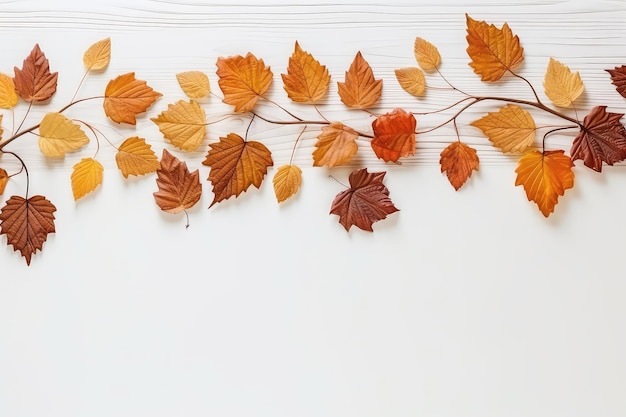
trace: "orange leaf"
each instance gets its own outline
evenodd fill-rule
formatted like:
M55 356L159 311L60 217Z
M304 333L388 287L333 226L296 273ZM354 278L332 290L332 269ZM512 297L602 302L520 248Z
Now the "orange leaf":
M168 140L176 147L188 151L195 151L205 138L206 134L206 115L204 109L194 100L187 102L181 99L177 103L168 105L168 109L160 114L155 118L150 118L154 123L158 125L159 129Z
M0 168L0 196L4 193L6 186L9 180L9 177L7 171L2 168Z
M441 57L438 50L434 45L427 41L421 38L417 37L414 43L414 53L416 60L422 69L426 71L433 71L439 66L441 61Z
M328 90L331 77L326 67L322 65L309 53L302 49L296 40L295 49L292 55L289 59L289 64L287 70L287 74L281 74L285 89L289 98L295 102L308 103L315 103L325 96Z
M355 57L349 69L345 74L345 83L338 82L338 92L342 102L349 107L361 109L367 109L374 105L380 98L382 94L382 80L375 80L371 67L359 51Z
M190 172L187 167L186 163L181 161L170 153L165 148L163 150L160 167L157 171L157 179L158 191L153 194L156 202L160 209L166 212L174 214L181 212L192 207L200 200L202 192L202 187L199 178L199 171L197 170Z
M285 165L278 168L278 169L274 176L273 181L275 193L278 203L280 203L286 200L298 192L302 182L302 171L298 166L292 165Z
M0 73L0 108L6 109L10 109L16 106L18 102L18 97L16 93L13 78L3 73Z
M135 79L135 72L125 74L121 75L109 82L105 91L105 97L103 105L106 115L116 122L121 123L136 124L136 115L145 111L162 95L149 87L145 81Z
M176 77L179 84L184 93L191 99L200 99L210 95L210 82L208 76L204 73L200 71L188 71L176 74Z
M104 168L99 162L92 158L84 158L73 167L73 171L71 175L71 182L74 199L77 200L96 189L103 182L103 174Z
M56 92L58 72L50 73L49 62L45 55L41 50L37 43L27 58L23 61L23 65L21 70L16 67L14 69L15 74L14 81L16 91L26 102L40 102L48 100Z
M160 164L156 155L152 150L150 145L146 143L144 139L137 137L132 137L127 139L121 144L115 157L117 165L125 179L130 175L143 175L154 172L160 168Z
M91 45L83 55L83 62L88 71L100 71L105 69L109 65L111 52L111 42L110 38L106 38Z
M358 137L358 133L350 127L346 126L339 122L333 122L328 126L324 126L315 145L316 149L313 153L314 166L321 166L325 165L332 167L344 164L349 162L357 152L358 147L355 141Z
M235 106L235 112L245 113L252 110L255 106L259 97L268 91L273 79L273 74L270 69L270 67L265 65L262 59L257 59L253 54L249 53L244 57L239 55L225 58L219 57L217 61L217 74L219 78L218 83L224 95L223 102Z
M563 150L557 150L541 152L533 149L520 158L516 172L518 174L515 185L523 185L529 201L534 201L538 206L543 215L547 218L554 210L554 208L558 202L558 197L564 195L565 190L572 188L574 184L574 173L571 169L574 165L570 157L564 154Z
M457 140L451 144L441 152L440 157L441 173L445 172L451 185L458 191L471 176L473 170L478 171L479 161L476 150Z
M481 81L497 81L508 71L512 70L519 66L523 60L523 47L521 47L518 36L513 34L507 23L504 23L501 30L492 24L490 25L483 21L476 21L466 14L467 24L467 38L468 45L467 52L472 61L469 65L473 68L475 73L481 76Z
M416 120L413 114L407 112L402 109L396 109L391 112L380 116L372 123L374 137L371 143L372 148L377 156L387 162L397 162L400 157L405 157L410 155L414 155L416 142L415 138Z
M536 131L536 126L530 113L515 105L509 104L501 108L496 112L491 112L486 116L471 123L471 125L481 129L484 135L497 147L501 148L502 152L522 152L533 143Z
M219 142L210 145L210 149L206 158L203 163L211 168L208 179L213 185L214 200L209 207L232 196L236 197L253 185L259 188L267 172L267 167L274 165L268 147L257 141L246 141L235 133L230 133L225 137L221 137Z
M47 234L55 232L54 215L56 208L49 200L42 196L36 195L27 200L19 196L12 196L1 210L0 215L0 234L7 234L7 244L13 245L15 251L19 250L29 266L33 254L38 250L42 250L44 242L47 240Z
M418 68L413 67L397 69L394 71L397 79L401 87L406 91L412 95L418 97L422 96L424 94L426 87L426 83L424 73Z

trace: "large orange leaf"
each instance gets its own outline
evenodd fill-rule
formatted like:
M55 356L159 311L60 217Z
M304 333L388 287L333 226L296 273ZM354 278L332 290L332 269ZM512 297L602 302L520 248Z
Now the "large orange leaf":
M484 21L476 21L466 14L467 24L467 36L466 38L468 43L467 52L472 60L469 65L473 68L475 73L481 76L481 81L497 81L508 71L516 68L523 62L523 47L521 47L518 36L513 34L507 23L504 23L501 29Z
M397 162L399 158L414 155L416 142L415 138L416 120L412 113L408 113L402 109L394 109L392 112L379 116L372 124L374 135L371 144L372 148L377 156L387 162Z
M380 98L382 94L382 80L376 80L369 64L363 57L360 50L356 55L349 69L345 74L345 82L338 82L338 92L342 102L349 107L363 109L371 108Z
M565 190L573 187L574 183L574 175L572 168L574 165L570 157L564 154L563 150L557 150L541 152L536 150L532 150L523 155L520 159L516 171L518 175L515 184L516 186L523 185L529 201L534 201L538 206L543 215L547 218L554 210L554 208L558 202L558 197L564 195Z
M47 240L47 234L55 232L54 215L56 208L49 200L42 196L37 195L27 199L17 196L12 196L1 210L0 215L0 234L6 234L8 244L13 245L15 251L19 250L29 266L33 254L38 250L42 250L44 242Z
M457 141L452 143L441 152L440 157L441 173L445 172L451 185L458 191L471 176L473 170L478 171L479 161L476 150L462 142Z
M322 65L309 53L303 50L296 41L294 52L290 58L287 70L287 74L281 74L285 89L289 98L295 102L308 103L316 103L325 96L328 90L330 82L330 75L326 67Z
M297 193L302 183L302 171L297 165L285 165L280 167L279 167L274 176L273 181L275 193L278 203L281 203Z
M117 123L121 123L136 124L136 115L145 112L162 94L153 90L145 81L135 79L135 72L125 74L121 75L109 82L105 91L105 97L103 105L105 114Z
M119 147L115 157L117 165L125 179L130 175L143 175L154 172L160 168L160 164L156 155L149 144L147 144L143 138L136 137L132 137L125 140Z
M221 137L219 142L211 144L209 152L203 163L211 168L208 179L213 184L214 199L210 206L233 196L237 197L251 185L259 188L267 172L267 168L273 165L271 153L267 147L258 141L246 141L235 133L230 133L225 137Z
M190 172L185 162L181 161L165 149L163 150L160 167L157 171L157 181L158 191L152 194L157 204L163 211L174 214L181 212L192 207L200 200L202 192L202 187L199 178L199 171L197 170Z
M491 112L486 116L471 123L471 125L481 129L483 133L493 144L504 152L522 152L533 143L536 131L536 126L531 114L520 107L515 105L509 104L501 108L496 112Z
M544 79L544 90L546 95L556 106L563 107L568 107L584 92L584 85L578 72L572 72L567 66L552 58L550 58L547 70Z
M220 56L217 61L217 74L219 78L218 83L224 95L223 102L235 106L235 112L245 113L252 110L255 106L259 97L267 92L272 82L273 76L269 66L265 65L262 59L257 59L252 53L247 53L245 57L239 55L225 58Z
M205 138L206 134L206 115L204 109L194 100L187 102L180 99L177 103L168 105L168 109L160 114L155 118L150 119L157 125L164 136L167 139L176 147L187 151L195 151Z
M14 69L15 76L14 79L15 88L18 94L27 102L41 102L49 99L56 92L58 72L50 73L49 62L45 55L41 50L38 43L36 44L29 55L23 62L22 70L16 67Z
M315 145L316 149L313 153L314 166L325 166L332 167L344 164L349 162L357 152L358 147L355 141L358 137L358 133L353 129L338 122L333 122L329 125L323 127L321 132L318 136L318 140Z

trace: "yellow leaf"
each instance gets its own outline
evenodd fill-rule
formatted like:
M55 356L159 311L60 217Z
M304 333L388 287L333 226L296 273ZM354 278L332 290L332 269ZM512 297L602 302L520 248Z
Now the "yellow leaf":
M83 55L83 62L89 71L96 71L105 69L109 65L111 52L111 42L110 38L106 38L91 45Z
M424 73L419 69L414 67L408 68L396 69L395 72L396 77L401 87L410 94L417 97L421 96L425 93L426 83Z
M7 171L2 168L0 168L0 196L4 193L6 186L9 180L9 177Z
M438 50L434 45L427 41L421 38L417 37L414 43L414 53L416 60L422 69L426 71L432 71L436 69L440 64L441 58L440 54Z
M198 71L188 71L176 74L177 81L185 94L192 99L200 99L210 95L210 82L208 77L204 72Z
M6 109L10 109L16 106L18 99L17 92L16 94L13 78L4 73L0 73L0 108Z
M545 93L548 97L556 106L563 107L568 107L584 92L584 85L578 72L572 72L567 66L552 58L550 58L543 85L544 85Z
M333 122L328 126L324 126L315 145L316 149L313 153L314 166L321 166L325 165L332 167L350 162L357 151L358 147L355 141L358 137L358 133L353 129L338 122Z
M116 163L125 179L130 175L142 175L154 172L161 167L156 155L152 150L150 145L145 142L145 139L137 137L132 137L125 140L120 146L116 155Z
M97 161L91 158L84 158L73 167L73 171L71 175L71 182L74 199L77 200L96 189L102 182L103 176L103 166Z
M309 53L303 50L296 41L294 51L292 55L289 59L289 64L287 70L287 74L281 74L284 84L284 88L287 93L289 98L295 102L308 103L315 103L325 96L328 90L330 81L330 75L326 67L322 65Z
M279 167L273 179L274 188L276 197L279 203L284 201L295 194L296 194L300 187L302 182L302 171L298 166L292 165L286 165Z
M176 103L168 105L168 109L151 120L158 125L159 129L168 140L176 147L188 151L194 151L202 142L206 134L206 115L204 109L195 101L188 102L181 100Z
M45 115L40 125L39 130L40 134L39 141L39 147L42 153L48 157L62 157L68 152L77 150L88 143L89 139L79 126L61 114L56 112L52 112Z
M502 152L522 152L534 142L536 127L533 119L530 113L515 105L508 104L497 112L491 112L486 116L471 123L471 125L481 129L484 135L497 147L501 148Z
M4 130L1 125L2 125L3 114L2 116L0 113L0 140L2 137L2 133L3 135Z

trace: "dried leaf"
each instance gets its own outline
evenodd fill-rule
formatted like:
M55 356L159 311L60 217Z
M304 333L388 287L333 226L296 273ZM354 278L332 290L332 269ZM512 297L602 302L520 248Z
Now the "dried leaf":
M89 139L79 125L74 123L69 119L63 115L57 112L52 112L45 115L41 122L39 129L39 139L38 143L41 151L46 157L62 157L68 152L77 150L88 143Z
M0 108L6 109L10 109L16 106L18 99L17 92L16 94L13 78L4 73L0 73Z
M23 62L22 70L14 66L14 71L15 75L14 80L15 88L20 97L26 101L35 103L48 100L56 92L58 72L50 73L49 62L45 55L41 50L38 44L36 44L30 54Z
M9 176L7 172L7 171L2 168L0 168L0 195L4 194L5 189L10 177Z
M223 102L235 106L234 112L244 113L252 110L255 106L259 97L268 91L273 79L273 74L270 69L270 67L265 65L262 59L257 59L253 54L249 53L244 57L239 55L225 58L219 57L217 61L217 74L219 78L218 83L224 95Z
M181 100L176 103L168 105L168 110L163 112L156 117L151 119L154 123L158 125L159 129L168 140L176 147L188 151L195 151L205 138L206 134L206 128L207 124L205 111L196 101L192 100L188 102Z
M204 72L198 71L188 71L176 74L177 81L185 94L191 99L200 99L206 97L210 94L210 82L208 77Z
M83 55L83 62L86 68L90 71L99 71L105 69L109 65L111 53L111 42L110 38L106 38L91 45Z
M476 21L466 14L467 24L467 38L468 45L467 52L472 61L469 65L473 68L475 73L481 76L481 81L497 81L508 71L512 70L519 66L523 60L523 47L521 47L518 36L513 34L507 23L504 23L501 30L492 24L490 25L483 21Z
M602 162L611 165L626 159L626 130L620 121L621 117L625 114L606 112L606 106L596 106L591 111L584 119L581 130L574 140L571 151L572 160L582 159L584 163L584 165L598 172L602 172Z
M535 137L536 127L535 123L530 113L515 105L508 104L500 109L498 112L491 112L486 116L471 123L471 125L481 129L483 133L493 144L504 152L522 152L533 143Z
M621 67L616 67L612 70L608 69L606 71L610 74L612 82L616 87L617 92L623 97L626 98L626 65L619 66Z
M547 217L553 212L555 207L558 202L558 197L564 195L565 190L573 187L574 183L573 163L569 156L565 155L563 150L557 150L541 152L536 150L532 150L523 155L520 159L516 171L518 175L515 184L516 186L523 185L529 201L534 201L538 206L543 215Z
M440 65L441 61L441 57L439 52L437 48L431 43L421 38L417 37L414 43L414 53L416 60L420 66L424 71L433 71Z
M125 140L120 146L116 155L116 163L125 179L130 175L143 175L154 172L160 168L160 164L156 155L152 150L150 145L145 142L145 139L137 137L132 137Z
M419 68L409 67L411 68L406 68L396 69L395 72L396 77L401 87L410 94L414 96L419 97L423 95L425 91L426 87L426 82L424 74Z
M322 65L309 53L301 49L300 45L296 41L294 52L290 58L287 70L287 74L281 74L285 90L292 101L303 103L316 103L327 94L330 82L330 75L326 67Z
M543 83L546 96L557 106L562 107L568 107L584 92L584 85L578 72L572 72L567 66L552 58L550 59Z
M71 175L71 180L73 195L76 202L80 198L93 191L102 183L104 167L97 161L92 158L84 158L73 167L73 171Z
M4 128L3 130L2 125L3 115L0 114L0 139L1 139L4 132Z
M316 149L313 153L314 166L325 166L332 167L344 164L349 163L359 148L355 142L358 137L358 133L353 129L338 122L333 122L329 125L323 127L321 132L318 136L318 140L315 145Z
M302 171L298 166L292 165L285 165L278 168L278 169L273 179L275 193L278 203L281 203L297 193L302 183Z
M445 172L451 185L458 191L471 176L473 170L478 171L479 161L476 150L462 142L457 141L452 143L441 152L440 157L441 173Z
M192 172L188 170L186 163L181 161L170 153L165 148L163 151L160 167L157 171L157 181L158 191L153 193L156 202L160 209L169 213L175 214L192 207L200 200L202 192L202 187L199 178L199 169Z
M353 225L363 230L369 231L373 231L372 226L374 222L384 219L390 214L399 211L394 205L389 196L389 190L382 182L386 172L382 172L368 173L366 167L352 172L349 177L350 188L339 193L335 198L332 204L330 214L335 214L339 216L339 222L348 232Z
M203 163L211 168L208 179L213 185L214 200L209 207L232 196L237 197L251 185L259 188L267 172L267 168L273 165L271 153L267 147L258 141L246 141L237 134L231 133L225 137L221 137L219 142L210 145L210 149L206 158Z
M375 119L372 124L374 136L371 143L372 148L377 156L387 162L397 162L399 158L414 155L415 151L415 138L416 120L413 114L407 112L402 109L394 109L392 112L382 115Z
M162 95L149 87L145 81L135 79L135 72L125 74L121 75L109 82L105 91L105 97L103 105L105 114L115 122L120 123L136 124L136 115L144 112Z
M342 102L347 106L352 108L365 109L372 107L380 98L382 94L382 80L375 80L371 67L359 51L355 57L349 69L345 74L345 83L338 82L338 92Z
M13 246L15 251L19 250L29 266L33 254L38 250L42 250L44 242L47 240L47 234L55 232L54 215L56 208L49 200L42 196L38 195L31 197L27 200L19 196L12 196L1 210L0 215L0 234L6 234L8 244Z

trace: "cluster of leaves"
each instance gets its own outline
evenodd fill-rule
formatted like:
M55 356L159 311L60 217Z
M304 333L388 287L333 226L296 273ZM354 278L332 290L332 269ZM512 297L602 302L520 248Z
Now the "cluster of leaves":
M439 111L449 110L454 113L444 123L418 132L416 115L428 116L399 108L377 116L372 110L382 97L383 80L376 78L369 64L359 51L341 81L337 82L339 99L350 109L363 110L372 118L371 132L361 132L343 122L327 120L318 107L329 91L331 76L329 70L296 42L285 72L281 76L284 90L292 102L314 106L320 120L305 120L268 98L275 77L269 66L251 53L217 59L216 72L223 102L232 106L235 114L249 114L251 125L256 120L281 125L303 125L302 133L294 140L291 160L274 171L273 183L277 202L282 203L298 193L302 182L302 169L293 164L293 154L305 130L317 125L319 131L312 156L312 166L331 168L350 164L359 149L357 138L370 139L371 151L382 161L396 163L415 154L417 137L452 123L458 137L441 150L440 167L454 189L459 190L480 167L477 150L462 141L456 121L468 108L483 102L502 102L502 107L471 123L501 152L519 155L515 185L520 185L546 218L553 212L559 197L574 185L574 161L580 159L586 166L600 173L604 164L611 165L626 159L626 131L620 121L623 114L607 112L606 106L594 106L582 121L561 109L573 109L585 88L579 74L553 58L549 59L543 85L545 94L556 108L544 104L532 84L516 72L525 56L519 39L506 23L501 27L466 16L469 64L482 81L492 83L508 76L526 83L534 96L534 100L468 94L451 84L440 71L441 55L434 45L419 37L415 39L414 54L418 66L394 70L397 82L408 94L420 98L429 87L428 77L439 77L453 93L461 95L461 99ZM146 111L162 95L128 72L109 81L102 97L75 99L58 111L47 113L37 125L22 129L23 123L0 143L0 152L12 155L20 161L23 169L10 175L0 167L0 193L12 176L28 170L22 158L4 147L27 133L37 134L39 149L48 158L62 158L66 153L78 151L90 142L89 131L98 142L102 137L117 149L115 160L124 178L156 173L155 202L161 210L170 213L185 212L199 202L203 191L198 170L191 172L186 163L164 148L160 160L144 138L133 136L116 145L89 123L68 118L63 113L75 105L88 100L103 99L103 112L115 123L135 124L137 116ZM248 139L249 126L245 132L231 133L210 144L203 164L210 168L209 179L214 197L211 206L247 191L252 186L259 188L274 163L271 151L262 142ZM187 99L172 103L152 120L170 145L184 152L197 151L207 136L207 117L200 100L213 96L208 75L200 71L189 71L175 75ZM357 168L349 175L349 186L337 195L331 205L330 213L339 216L339 223L348 231L354 226L371 232L374 223L397 211L383 182L386 172L368 172L367 168ZM29 196L28 179L24 197L11 196L0 211L0 232L30 263L32 255L42 248L48 234L55 232L54 219L55 206L42 195ZM14 77L0 73L0 108L13 109L20 99L31 105L44 104L56 93L58 73L50 71L49 61L36 44L20 68L14 68ZM103 180L104 167L97 159L97 149L93 156L84 158L74 166L70 181L75 201L96 190ZM87 74L105 70L110 61L111 39L105 39L90 46L83 58ZM578 129L570 150L545 150L546 137L569 129ZM255 112L259 100L273 103L292 120L274 120ZM620 95L626 97L626 65L608 71ZM537 126L529 110L553 116L566 124L547 127ZM539 129L547 129L538 147L536 137Z

